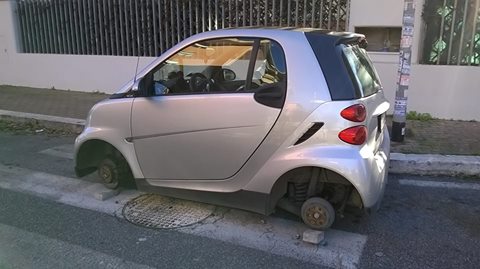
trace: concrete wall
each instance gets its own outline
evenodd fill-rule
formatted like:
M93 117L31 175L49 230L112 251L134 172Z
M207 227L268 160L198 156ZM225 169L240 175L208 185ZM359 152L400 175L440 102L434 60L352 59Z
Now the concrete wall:
M112 93L119 89L122 85L134 77L137 61L137 57L126 57L104 56L37 54L30 54L18 53L17 45L20 43L16 41L15 28L16 23L13 10L13 1L4 1L0 0L0 84L26 86L44 88L48 88L67 89L81 91L99 91L108 93ZM139 64L139 71L155 58L141 57Z

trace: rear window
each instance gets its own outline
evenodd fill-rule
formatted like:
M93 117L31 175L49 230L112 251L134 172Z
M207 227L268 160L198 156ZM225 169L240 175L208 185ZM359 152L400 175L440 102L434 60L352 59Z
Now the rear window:
M346 64L350 72L351 78L354 84L362 94L363 97L371 95L377 92L381 89L381 84L378 78L378 76L365 50L361 48L357 45L341 45L343 53L345 58Z

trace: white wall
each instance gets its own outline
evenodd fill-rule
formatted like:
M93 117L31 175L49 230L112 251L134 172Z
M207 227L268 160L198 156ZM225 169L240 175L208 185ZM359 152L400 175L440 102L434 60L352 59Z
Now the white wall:
M108 93L112 93L119 89L123 84L132 79L135 73L137 61L137 57L94 56L76 55L32 54L18 53L15 32L15 19L12 12L13 6L13 1L0 1L0 85L13 85L46 88L68 89L79 91L99 91ZM145 57L140 57L139 71L155 58Z

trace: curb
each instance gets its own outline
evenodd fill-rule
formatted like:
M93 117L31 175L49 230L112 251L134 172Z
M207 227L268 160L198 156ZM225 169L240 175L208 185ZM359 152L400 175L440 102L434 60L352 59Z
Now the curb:
M19 122L33 122L40 123L46 127L67 129L77 133L80 133L83 129L85 124L85 120L81 119L62 117L48 115L29 113L12 111L4 110L0 110L0 119L4 119Z
M435 176L460 176L480 178L480 156L443 155L423 154L413 154L391 153L390 156L390 168L389 172L396 173Z

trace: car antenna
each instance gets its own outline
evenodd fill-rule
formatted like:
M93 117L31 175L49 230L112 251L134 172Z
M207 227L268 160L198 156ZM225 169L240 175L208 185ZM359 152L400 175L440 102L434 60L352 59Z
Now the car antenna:
M134 81L132 82L136 83L138 70L140 57L140 51L139 53L140 43L139 37L137 34L137 49L138 47L137 52L137 60L135 72L134 77Z
M134 83L136 82L137 78L138 69L140 57L138 54L137 59L136 67L134 77Z

